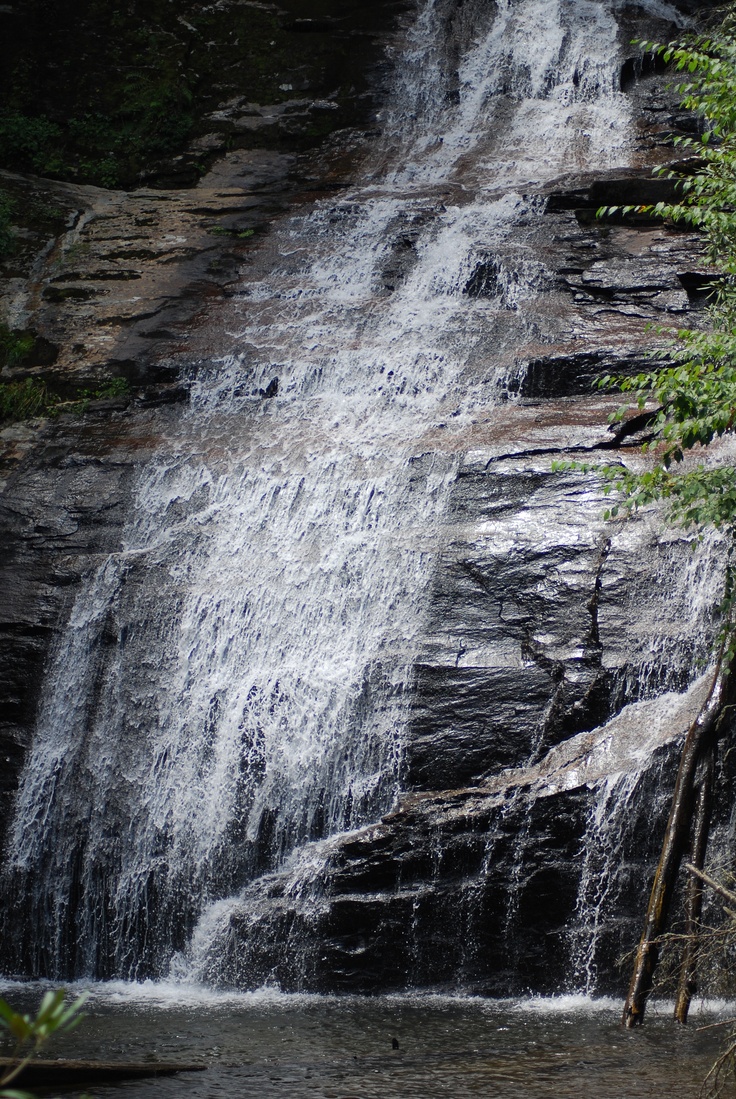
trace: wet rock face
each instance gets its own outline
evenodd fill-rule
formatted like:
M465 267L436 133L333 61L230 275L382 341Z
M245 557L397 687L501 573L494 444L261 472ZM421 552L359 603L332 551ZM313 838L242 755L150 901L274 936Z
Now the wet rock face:
M46 662L83 580L87 579L104 556L119 549L121 530L130 505L130 493L138 463L150 456L161 439L162 427L170 410L114 410L115 401L107 401L81 419L70 417L45 431L39 440L37 428L11 427L1 433L7 475L0 498L0 538L3 548L0 569L0 750L3 761L0 780L3 797L0 834L4 832L10 801L32 732Z
M641 334L646 323L699 325L700 302L687 292L688 272L700 266L698 238L643 222L603 224L588 216L590 209L648 186L643 172L633 171L626 180L615 174L575 180L548 195L543 224L522 225L514 242L542 260L536 303L550 337L523 349L523 370L509 373L511 400L469 431L467 452L453 490L444 550L438 566L416 671L411 729L406 749L406 778L411 788L437 790L469 783L538 757L560 741L604 723L625 704L648 690L682 689L689 681L695 650L707 651L712 606L692 632L686 580L663 602L663 584L672 587L672 570L689 559L686 539L663 539L659 527L637 520L624 527L602 521L605 498L586 477L552 473L553 460L620 461L641 440L641 427L633 420L624 433L604 426L619 402L615 396L590 396L600 376L648 368ZM510 270L509 257L501 251L477 267L465 290L469 297L501 297L499 272ZM659 640L664 630L669 639L665 653Z
M458 786L537 756L560 741L605 722L621 705L633 699L649 670L652 649L667 617L672 640L666 666L667 685L676 690L687 682L693 647L680 618L686 593L674 594L670 609L663 606L656 572L666 569L667 556L687 558L685 539L663 548L653 528L631 526L625 539L601 519L601 498L579 480L560 483L540 456L535 470L525 458L469 467L454 492L454 531L438 572L415 685L411 733L407 748L408 782L416 788L435 789Z
M298 895L291 872L275 873L257 894L249 893L231 910L226 934L215 940L206 977L224 986L257 987L270 977L286 988L372 992L410 987L449 988L496 996L584 989L619 994L626 979L619 960L638 936L652 858L657 856L676 768L678 739L671 730L685 726L702 703L710 682L705 675L686 694L672 694L663 714L660 700L635 704L599 729L567 739L534 764L506 770L465 789L404 795L397 811L370 828L325 842L322 873ZM724 754L721 772L721 824L726 826L733 768ZM608 859L614 862L616 874L600 877ZM274 941L289 945L275 952L266 946Z
M376 104L386 76L385 44L406 14L405 4L386 0L370 5L288 0L282 5L177 3L131 4L123 11L97 4L31 1L0 6L0 88L5 106L0 126L0 207L9 209L9 236L0 248L0 327L30 339L33 347L19 358L0 354L3 379L41 377L60 395L122 377L132 386L156 383L167 374L162 359L185 351L191 324L208 304L229 297L240 269L272 220L305 190L343 188L375 124Z
M32 186L36 204L56 210L63 219L52 239L44 238L41 253L36 252L40 236L0 266L0 286L4 288L3 321L11 330L30 332L35 336L34 355L5 369L5 378L33 376L45 379L57 393L74 394L74 386L96 386L112 378L122 378L133 388L169 381L177 374L162 361L173 346L185 349L189 325L207 302L228 294L238 269L294 191L285 178L294 156L257 151L232 153L193 189L118 191L35 179ZM21 202L25 201L29 180L0 172L0 183ZM45 344L55 350L51 362L37 361L37 349Z
M625 946L636 938L646 897L648 867L661 839L661 830L651 828L651 818L667 807L659 789L674 779L675 761L672 756L654 759L651 773L644 776L616 852L620 871L613 888L617 915L597 929L595 906L586 912L581 905L580 878L589 857L590 821L595 811L595 795L583 785L562 793L515 785L511 777L505 785L405 798L399 811L381 823L336 844L312 903L295 904L287 876L276 876L265 894L232 913L226 938L219 940L207 978L226 987L257 987L275 978L283 988L370 993L409 988L457 989L486 995L549 994L586 986L588 966L595 975L597 993L619 993L624 980L618 963ZM277 952L267 946L274 941L289 945Z
M579 870L576 864L585 812L585 795L578 790L575 795L544 802L518 803L505 812L501 807L462 826L459 816L449 827L442 825L440 812L429 834L423 834L422 811L413 819L409 810L404 830L399 823L392 850L381 846L366 857L365 842L348 845L335 872L333 900L327 930L331 964L343 984L360 983L367 990L406 985L453 986L459 980L466 988L492 995L510 995L530 988L551 993L564 983L569 967L566 926L577 895ZM370 862L372 875L386 874L393 863L401 866L400 884L383 912L378 895L369 893L359 868ZM408 857L408 852L426 850L428 845L438 853L432 866ZM519 846L533 836L526 850Z
M582 476L551 472L553 458L615 459L620 441L604 426L617 398L590 394L596 377L643 366L641 332L645 322L697 323L708 288L696 238L639 220L598 225L592 216L599 204L656 200L663 185L642 168L559 181L532 198L546 213L519 226L514 243L538 260L539 329L532 326L507 376L508 400L491 418L473 421L452 497L417 659L404 757L404 792L395 812L371 828L329 842L325 874L316 884L311 904L296 903L287 875L273 875L250 906L232 914L225 945L209 976L220 983L251 987L276 978L285 988L374 991L411 986L453 986L497 995L583 984L593 957L601 991L617 986L616 957L640 918L648 862L655 851L673 756L671 740L691 712L679 711L655 745L634 796L625 784L609 804L594 784L609 774L636 772L636 753L580 775L597 728L603 757L621 708L651 694L683 689L709 641L711 600L695 611L689 596L698 579L685 539L663 539L655 521L639 519L624 527L602 521L603 499ZM339 136L306 161L281 141L292 123L303 127L330 103L304 102L296 97L267 107L238 96L212 110L211 123L244 145L216 163L195 188L110 191L68 183L37 186L64 214L45 253L37 248L22 270L7 271L11 327L36 331L53 350L52 362L24 364L31 370L50 367L70 383L119 373L133 385L137 398L95 406L81 418L2 433L5 484L0 502L3 581L0 591L1 786L7 807L31 733L44 669L80 585L103 555L118 550L138 466L150 457L181 410L164 402L186 395L170 381L178 367L222 352L236 286L270 220L305 192L344 184L361 137ZM464 284L468 306L486 302L512 318L520 308L510 255L488 249ZM426 221L423 215L397 218L375 292L388 297L411 274ZM630 64L621 79L641 105L642 133L649 143L673 113L656 75ZM611 899L617 918L598 933L594 898L585 893L586 867L608 857L622 867ZM448 31L440 46L451 69L473 35L478 6L442 0ZM296 37L332 34L333 23L300 10L283 29ZM609 845L596 846L595 819L624 813ZM498 350L480 343L468 370L486 371ZM257 397L278 397L278 365ZM278 148L253 148L266 132L279 135ZM203 157L220 147L201 136Z
M219 70L219 82L205 81L195 92L192 113L197 116L173 153L154 162L144 143L134 151L145 171L120 180L135 190L111 189L73 181L96 171L73 160L52 172L68 182L0 170L0 189L12 206L12 245L0 257L0 326L15 336L30 337L30 349L17 360L0 358L3 382L33 378L46 382L55 396L67 401L118 378L129 384L131 396L117 401L98 401L55 424L0 426L0 571L0 754L2 758L0 834L32 729L44 667L82 579L94 569L98 555L116 551L136 469L154 450L169 412L149 409L187 398L175 380L188 355L188 339L198 316L216 301L226 300L270 222L306 189L344 187L373 115L375 99L385 74L384 42L404 8L399 4L318 6L298 0L278 8L255 4L250 37L234 44L232 11L242 24L254 6L227 5L203 14L200 4L147 7L136 23L134 5L121 17L127 37L117 42L107 14L92 4L50 4L37 0L28 5L11 3L0 10L0 51L4 59L2 80L13 83L11 114L51 116L62 129L77 109L86 110L90 81L109 90L114 130L115 80L130 67L120 51L133 48L148 22L166 39L167 58L181 48L190 62L199 49ZM12 144L0 154L2 164L16 168L40 167ZM186 19L193 14L215 26L214 38ZM59 69L67 61L60 99ZM277 380L263 394L269 398L277 393ZM66 79L73 57L76 82ZM25 64L22 81L12 74Z

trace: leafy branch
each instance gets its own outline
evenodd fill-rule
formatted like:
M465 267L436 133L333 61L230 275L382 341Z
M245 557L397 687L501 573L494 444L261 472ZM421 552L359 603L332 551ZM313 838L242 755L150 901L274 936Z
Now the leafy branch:
M45 992L35 1017L17 1012L4 1000L0 998L0 1024L14 1037L15 1045L9 1064L0 1077L0 1099L28 1099L27 1093L6 1088L23 1070L53 1034L68 1032L74 1029L82 1020L81 1010L88 997L88 993L83 994L70 1004L65 1001L65 993L63 989Z
M624 393L628 399L609 419L613 423L623 423L632 411L649 410L648 435L641 449L654 461L645 471L633 470L621 462L605 465L557 463L554 468L599 472L605 494L618 497L606 513L608 519L657 501L666 501L670 521L694 531L699 538L710 527L733 537L736 533L736 467L714 464L706 450L712 442L736 430L736 14L730 10L719 28L706 36L687 36L674 43L639 42L645 52L659 56L678 71L688 73L688 79L676 85L683 107L699 116L703 133L698 137L675 137L673 143L691 155L681 166L660 168L658 173L676 181L680 200L643 206L601 207L598 217L636 212L653 215L670 225L685 224L703 234L706 258L717 273L713 282L707 329L655 330L667 339L651 350L652 370L632 376L606 376L598 385Z

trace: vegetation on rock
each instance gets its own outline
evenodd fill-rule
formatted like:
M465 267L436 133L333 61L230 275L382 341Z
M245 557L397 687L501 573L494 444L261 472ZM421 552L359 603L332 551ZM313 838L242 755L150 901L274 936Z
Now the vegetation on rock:
M35 340L32 334L20 332L10 329L6 324L0 324L0 369L12 368L22 364L34 350Z
M193 139L215 135L223 145L230 141L264 143L278 141L278 126L270 135L245 128L230 133L227 118L210 116L233 102L279 104L303 95L331 96L331 110L325 112L326 133L345 123L343 101L355 96L348 51L329 36L361 6L354 3L338 5L327 0L286 0L285 10L267 4L224 2L209 6L190 0L131 0L125 5L110 4L105 0L30 0L0 15L0 167L104 186L130 188L144 182L166 182L175 170L180 182L194 183L212 151L207 143L174 170L171 159L185 152ZM307 146L323 135L313 119L301 135ZM361 37L351 39L354 52Z
M12 225L12 217L15 205L10 195L5 190L0 190L0 260L12 252L15 241L15 235Z
M104 400L127 396L130 391L128 383L123 378L115 378L95 388L82 387L76 390L71 397L65 399L58 393L53 391L44 379L26 378L18 381L0 382L0 424L16 422L42 416L56 416L61 412L84 413L92 400Z
M49 392L45 383L28 378L22 381L4 383L0 383L0 423L20 421L42 415L53 409L57 402Z
M597 467L583 464L574 468L594 469L604 477L604 492L616 494L617 500L606 513L609 518L661 499L667 502L670 519L701 534L710 526L733 537L736 532L736 467L714 462L705 449L717 439L736 430L736 15L729 13L721 28L709 35L666 46L643 42L642 47L687 72L690 79L678 85L684 107L697 113L703 121L702 137L676 137L674 142L688 157L683 168L660 170L676 182L682 197L678 203L603 208L598 215L655 213L667 224L691 226L704 234L707 261L719 272L712 284L712 300L708 308L709 328L657 329L669 339L652 350L653 369L632 377L604 376L599 385L624 391L628 400L610 418L621 423L631 411L648 411L648 437L642 448L654 461L642 472L620 463ZM693 453L699 460L697 466L690 461Z

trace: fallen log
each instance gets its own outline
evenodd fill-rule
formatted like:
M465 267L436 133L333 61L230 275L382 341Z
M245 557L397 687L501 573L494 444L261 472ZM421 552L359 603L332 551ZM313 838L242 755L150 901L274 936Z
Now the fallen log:
M13 1086L56 1086L73 1087L97 1083L121 1081L131 1079L170 1075L181 1072L201 1071L207 1069L206 1065L199 1063L150 1062L106 1062L90 1060L34 1060L25 1065L13 1080ZM0 1075L16 1063L10 1058L0 1058Z
M676 1021L684 1026L687 1022L691 1000L697 989L697 972L698 938L703 899L703 884L697 875L691 873L687 882L685 901L686 926L685 931L686 938L683 950L674 1015ZM692 866L697 870L702 871L705 859L709 834L715 775L715 745L711 744L705 756L703 771L697 790L690 863L686 863L686 868Z
M659 955L659 943L666 924L670 905L683 855L689 840L694 802L694 785L698 766L704 755L717 738L720 724L728 702L732 672L736 659L732 650L723 645L718 655L713 679L708 696L688 731L684 742L659 862L655 873L641 937L637 950L630 985L623 1012L623 1025L632 1028L642 1023Z

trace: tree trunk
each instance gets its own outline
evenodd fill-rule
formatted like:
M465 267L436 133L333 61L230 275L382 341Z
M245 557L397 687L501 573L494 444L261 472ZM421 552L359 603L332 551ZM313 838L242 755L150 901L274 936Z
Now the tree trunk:
M674 1017L682 1025L686 1024L691 1000L696 991L696 976L699 926L702 909L703 885L696 875L691 874L687 883L685 904L686 914L686 937L683 952ZM703 869L710 827L715 769L715 746L712 742L705 756L703 771L697 791L695 810L695 817L691 847L691 863L698 871Z
M687 733L683 747L662 849L651 891L642 934L636 954L630 986L623 1013L622 1023L630 1029L642 1023L659 955L659 941L664 929L679 868L689 837L693 805L693 786L698 764L705 750L715 741L718 727L727 699L734 655L723 647L719 653L712 684L707 698Z

